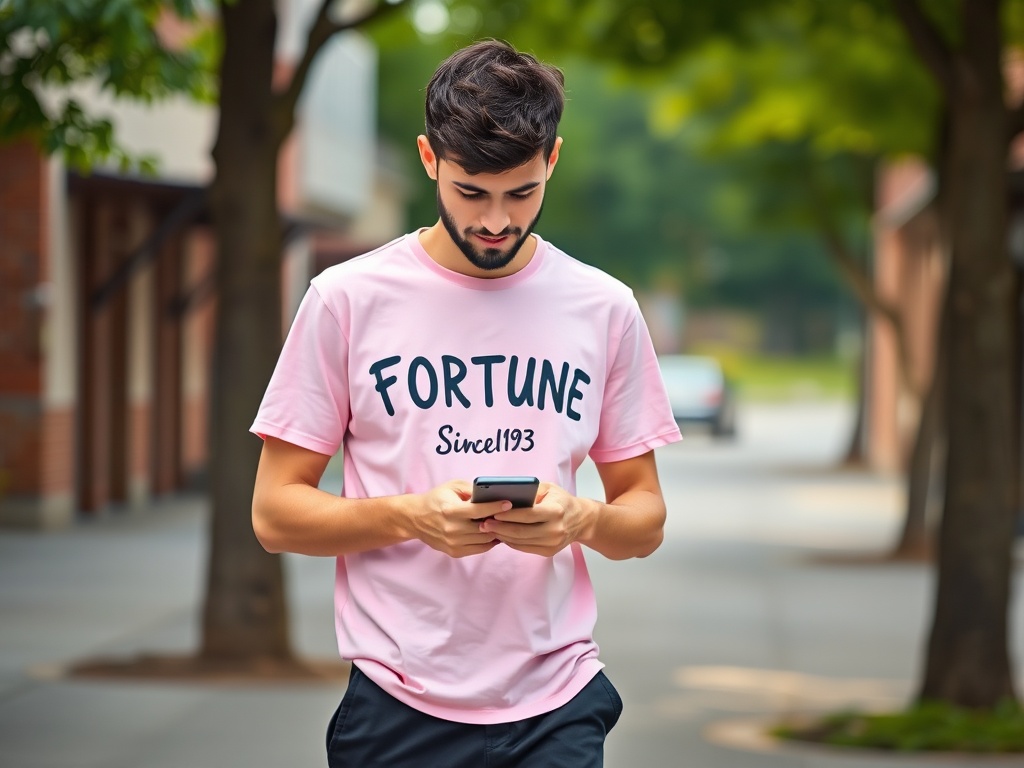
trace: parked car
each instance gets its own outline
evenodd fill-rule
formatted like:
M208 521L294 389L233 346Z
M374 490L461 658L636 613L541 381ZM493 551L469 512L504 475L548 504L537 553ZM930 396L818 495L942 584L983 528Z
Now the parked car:
M736 433L736 406L734 390L718 361L710 357L691 355L662 355L658 359L675 419L681 427L688 424L705 424L715 437L733 437Z

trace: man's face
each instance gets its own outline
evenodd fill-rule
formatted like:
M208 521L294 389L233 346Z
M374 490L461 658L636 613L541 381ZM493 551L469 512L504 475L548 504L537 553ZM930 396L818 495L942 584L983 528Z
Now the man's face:
M444 204L439 185L437 195L437 206L441 220L451 239L471 264L480 269L489 271L503 268L512 261L535 227L542 211L542 205L537 207L536 214L525 228L510 224L497 233L492 233L486 228L467 227L461 230L453 212Z
M488 271L500 270L511 263L529 237L540 217L546 181L557 157L557 151L546 159L541 152L523 166L501 173L468 174L455 161L434 159L433 174L437 182L437 201L440 218L449 236L462 255L477 269Z

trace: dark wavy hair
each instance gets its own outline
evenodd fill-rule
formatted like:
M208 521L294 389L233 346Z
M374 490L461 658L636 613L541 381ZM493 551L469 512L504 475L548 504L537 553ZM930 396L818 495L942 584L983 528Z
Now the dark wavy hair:
M484 40L455 52L438 67L427 87L425 116L426 135L436 156L457 163L469 174L502 172L522 166L542 151L546 160L554 147L564 106L564 76L558 68L540 62L531 55L519 52L505 41Z

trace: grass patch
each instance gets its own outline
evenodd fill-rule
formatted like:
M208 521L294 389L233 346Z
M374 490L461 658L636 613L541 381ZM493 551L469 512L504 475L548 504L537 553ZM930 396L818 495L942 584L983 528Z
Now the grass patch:
M698 354L707 354L718 359L743 400L755 401L778 401L808 399L830 399L853 400L856 395L857 380L855 363L835 357L776 357L742 354L731 350L718 348L704 348L694 351Z
M979 711L963 709L944 703L932 702L919 704L903 712L888 714L839 713L807 725L778 727L771 732L778 738L838 746L907 752L922 752L939 751L994 754L1024 752L1024 708L1012 701L1006 701L992 710Z

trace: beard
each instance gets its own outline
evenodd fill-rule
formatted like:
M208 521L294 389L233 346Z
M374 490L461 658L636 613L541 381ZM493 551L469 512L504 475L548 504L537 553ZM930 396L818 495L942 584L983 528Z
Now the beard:
M484 230L475 230L468 228L460 232L449 210L445 207L438 190L437 197L437 205L441 220L450 237L469 262L477 268L488 271L499 270L511 263L534 229L540 218L543 208L543 204L537 214L525 230L518 228L507 228L499 233L491 233ZM513 236L517 239L507 251L499 248L487 248L477 249L469 238L476 234L492 237Z

